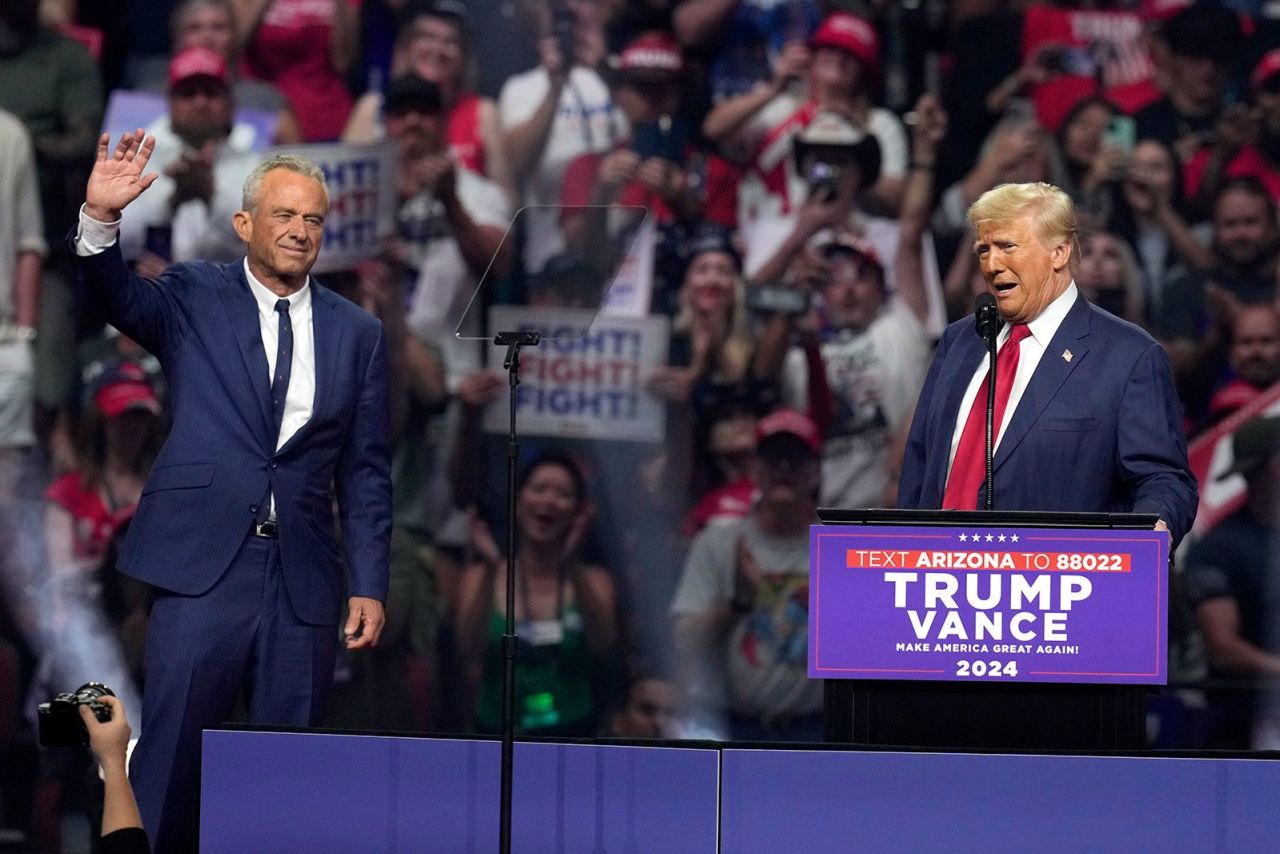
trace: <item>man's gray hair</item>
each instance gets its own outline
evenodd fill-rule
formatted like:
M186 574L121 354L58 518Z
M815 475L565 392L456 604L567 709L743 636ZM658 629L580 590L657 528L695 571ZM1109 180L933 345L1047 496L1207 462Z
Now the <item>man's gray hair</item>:
M314 179L319 182L324 192L326 207L329 201L329 192L323 171L315 162L303 156L289 153L280 153L268 157L260 162L247 177L243 186L242 205L243 210L253 212L255 208L262 181L267 173L275 169L285 169Z

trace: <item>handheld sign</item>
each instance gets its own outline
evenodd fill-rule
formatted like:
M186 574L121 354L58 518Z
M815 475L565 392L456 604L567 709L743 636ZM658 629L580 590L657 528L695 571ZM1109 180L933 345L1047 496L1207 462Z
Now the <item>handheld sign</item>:
M815 525L810 530L810 678L1159 684L1166 684L1169 534L1158 531L1055 529L974 526L954 527L863 526L844 528Z

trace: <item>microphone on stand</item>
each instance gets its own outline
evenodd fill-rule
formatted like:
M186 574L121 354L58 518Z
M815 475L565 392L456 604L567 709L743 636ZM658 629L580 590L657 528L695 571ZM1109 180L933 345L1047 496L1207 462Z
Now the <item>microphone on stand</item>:
M985 510L993 510L993 467L995 432L994 416L996 392L996 382L997 338L1003 323L998 310L996 300L992 294L985 292L978 296L975 302L975 327L977 334L985 340L987 346L989 361L989 369L987 377L987 398L985 444Z

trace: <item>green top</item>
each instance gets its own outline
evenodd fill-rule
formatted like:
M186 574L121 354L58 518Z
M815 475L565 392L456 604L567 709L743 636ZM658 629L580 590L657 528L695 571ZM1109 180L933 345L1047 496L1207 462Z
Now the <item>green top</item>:
M589 737L596 733L599 712L593 675L598 663L587 648L581 617L573 604L565 606L562 620L517 621L517 643L514 730L519 734ZM503 659L501 642L506 619L494 609L489 622L489 638L483 661L483 675L476 706L475 723L478 732L497 733L501 731Z

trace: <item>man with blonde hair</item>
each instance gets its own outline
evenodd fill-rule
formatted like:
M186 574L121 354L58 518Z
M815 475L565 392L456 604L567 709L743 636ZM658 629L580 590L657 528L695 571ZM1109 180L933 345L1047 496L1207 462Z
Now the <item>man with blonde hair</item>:
M1043 183L1003 184L983 194L968 210L979 264L1004 325L997 339L993 507L1001 510L1144 512L1157 514L1176 544L1192 525L1197 501L1196 485L1188 467L1180 410L1166 353L1145 331L1085 301L1072 279L1080 250L1073 205L1062 189ZM899 506L911 508L975 509L985 505L985 424L988 364L986 345L967 318L945 330L919 399L905 452L899 490Z

